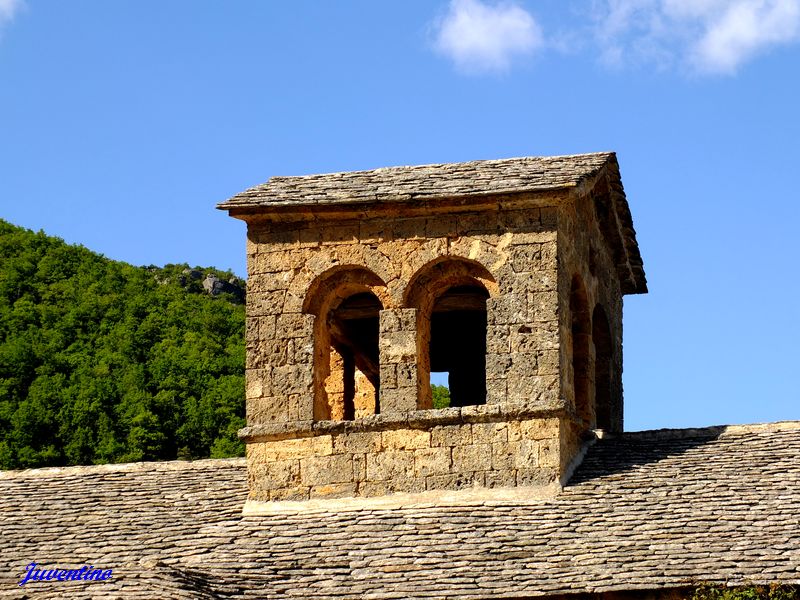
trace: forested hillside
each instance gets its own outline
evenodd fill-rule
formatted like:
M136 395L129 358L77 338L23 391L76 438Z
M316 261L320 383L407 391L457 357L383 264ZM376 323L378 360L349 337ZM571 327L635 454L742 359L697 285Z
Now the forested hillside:
M244 450L235 433L244 423L244 325L243 282L236 281L231 273L182 265L139 267L107 259L82 247L65 244L62 240L26 230L0 220L0 468L13 468L238 455Z

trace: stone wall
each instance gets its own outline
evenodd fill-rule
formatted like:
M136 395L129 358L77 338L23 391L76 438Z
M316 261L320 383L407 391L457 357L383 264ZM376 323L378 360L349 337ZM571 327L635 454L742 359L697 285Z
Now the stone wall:
M556 231L558 208L505 209L496 202L491 209L452 215L404 216L323 222L250 223L248 233L247 357L246 384L248 424L328 419L342 413L332 409L324 389L331 372L331 353L325 325L330 310L350 294L370 291L382 302L380 411L404 411L430 407L426 349L431 306L437 295L452 285L476 282L489 291L486 366L487 403L551 401L559 397L559 333Z
M601 219L597 206L610 201L611 192L606 182L602 182L590 194L576 198L575 202L564 205L560 211L558 230L558 262L560 269L558 274L559 334L562 343L560 347L560 387L567 403L585 428L598 428L598 420L610 431L622 431L623 414L622 395L622 295L615 265L615 258L606 236L601 230ZM593 335L600 321L596 311L602 311L608 323L610 364L608 376L609 386L604 403L608 406L598 406L596 368L598 362L597 341ZM582 419L580 406L576 406L576 381L579 376L573 370L573 356L582 340L587 349L585 402L588 419ZM584 340L573 339L573 320L576 316L571 308L576 283L585 299L586 307ZM598 409L608 411L605 418L598 418Z
M477 487L546 486L564 481L580 454L588 431L601 423L607 430L621 430L621 290L609 237L609 222L594 205L613 201L613 189L603 183L584 195L570 192L490 198L487 202L440 209L430 206L356 214L342 212L311 220L295 214L290 221L248 221L247 428L242 433L247 445L251 500L291 500ZM486 312L485 405L431 411L430 368L431 318L438 301L450 288L480 289ZM367 356L342 338L341 312L355 306L374 306L375 356ZM348 393L357 395L358 404L346 410L342 402ZM367 296L367 304L350 301Z
M247 457L250 482L250 500L261 501L299 500L353 496L372 497L398 492L410 493L431 490L454 490L477 487L543 487L559 482L564 467L572 457L562 455L574 449L562 446L560 440L568 438L569 422L555 417L523 418L515 417L502 421L465 422L463 418L440 419L444 424L413 428L401 421L377 430L368 424L306 437L269 441L252 442L247 445ZM426 423L424 417L416 425Z

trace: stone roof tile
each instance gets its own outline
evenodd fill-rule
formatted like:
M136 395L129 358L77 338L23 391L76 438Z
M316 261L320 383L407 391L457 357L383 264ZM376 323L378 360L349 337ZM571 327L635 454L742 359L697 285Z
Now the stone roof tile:
M532 597L550 594L675 587L698 581L798 583L800 571L800 422L772 425L626 434L597 441L560 496L509 502L486 501L460 504L452 499L435 505L398 508L320 509L252 517L240 516L247 491L245 460L241 459L44 469L0 473L0 597L75 598L457 598ZM39 582L16 586L25 566L32 560L46 566L80 567L86 563L114 569L109 582Z
M616 158L613 153L606 152L566 156L514 158L416 166L385 167L373 170L289 177L273 177L267 182L248 189L217 205L222 209L292 205L314 205L340 203L386 202L505 193L540 191L572 187L595 174L607 163Z

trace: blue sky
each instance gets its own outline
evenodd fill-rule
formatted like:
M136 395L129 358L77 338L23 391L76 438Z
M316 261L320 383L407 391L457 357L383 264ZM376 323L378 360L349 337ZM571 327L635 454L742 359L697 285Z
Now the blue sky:
M641 429L800 419L798 284L800 200L796 181L800 159L800 0L565 0L352 2L71 1L0 0L0 217L135 264L182 262L244 271L244 225L214 209L214 204L269 177L423 163L612 150L617 151L650 286L650 294L625 298L625 369L626 429Z

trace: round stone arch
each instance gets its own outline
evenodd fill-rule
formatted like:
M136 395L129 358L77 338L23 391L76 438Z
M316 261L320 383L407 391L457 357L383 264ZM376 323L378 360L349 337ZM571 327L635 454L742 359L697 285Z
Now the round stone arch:
M337 265L317 276L308 287L303 303L303 313L314 315L313 342L313 358L314 420L349 420L379 412L378 399L380 384L378 356L379 312L392 305L385 282L375 273L360 265Z
M403 295L404 306L417 310L417 375L418 391L417 406L421 409L432 408L432 397L430 381L432 362L445 362L460 369L455 379L452 369L435 369L449 371L451 398L455 405L484 404L486 396L486 337L487 317L486 300L498 297L498 286L494 277L485 266L473 260L460 257L444 256L430 261L419 269L410 280ZM459 339L449 340L441 338L449 334ZM441 356L452 356L443 361Z

